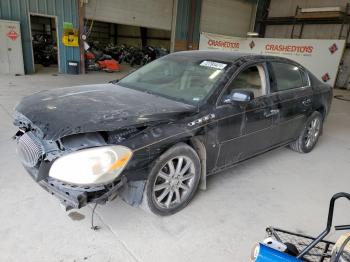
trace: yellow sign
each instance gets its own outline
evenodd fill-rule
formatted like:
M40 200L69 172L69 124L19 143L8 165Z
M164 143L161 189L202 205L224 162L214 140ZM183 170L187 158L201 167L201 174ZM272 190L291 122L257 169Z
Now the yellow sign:
M78 47L79 45L78 35L73 34L69 34L67 35L63 35L63 39L62 40L64 45L67 46Z
M65 46L78 47L79 45L79 33L77 29L74 29L72 24L70 23L65 22L64 25L64 30L62 38L62 41Z

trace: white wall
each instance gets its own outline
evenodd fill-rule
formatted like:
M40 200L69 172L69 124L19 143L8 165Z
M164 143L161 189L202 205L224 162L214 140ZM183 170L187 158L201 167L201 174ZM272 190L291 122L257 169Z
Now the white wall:
M297 6L304 8L325 7L333 7L340 6L344 8L345 11L346 2L347 3L349 2L346 0L271 0L269 11L269 17L279 17L294 16L295 12Z
M220 34L234 36L246 36L246 34L250 29L252 19L252 15L255 16L255 5L248 1L238 0L203 0L202 5L201 18L200 31L203 32L215 33Z
M132 25L158 29L171 30L173 2L173 0L89 0L85 8L85 17L89 19L120 24Z
M294 26L290 25L267 25L265 31L265 37L268 38L291 38L292 27ZM299 33L300 27L299 25L295 25L294 31L294 35L298 35Z
M308 39L338 39L341 28L341 24L309 24L304 26L302 33L300 35L301 25L295 25L294 28L293 34L292 36L293 25L270 25L266 26L265 37L270 38L297 38ZM345 39L347 32L348 25L344 25L341 35L341 39Z

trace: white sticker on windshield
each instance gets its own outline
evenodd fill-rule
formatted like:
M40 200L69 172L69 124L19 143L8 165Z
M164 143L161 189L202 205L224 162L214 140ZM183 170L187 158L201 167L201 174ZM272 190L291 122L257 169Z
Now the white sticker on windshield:
M202 66L218 69L222 70L223 69L227 66L227 64L211 61L204 61L200 63L200 66Z

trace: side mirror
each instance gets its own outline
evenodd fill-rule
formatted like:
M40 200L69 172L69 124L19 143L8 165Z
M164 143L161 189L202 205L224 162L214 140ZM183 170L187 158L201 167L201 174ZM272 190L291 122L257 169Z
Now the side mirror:
M233 90L224 100L224 103L228 104L232 104L233 102L237 102L244 103L248 102L254 99L254 93L251 91L246 90L242 90L236 89L237 90Z

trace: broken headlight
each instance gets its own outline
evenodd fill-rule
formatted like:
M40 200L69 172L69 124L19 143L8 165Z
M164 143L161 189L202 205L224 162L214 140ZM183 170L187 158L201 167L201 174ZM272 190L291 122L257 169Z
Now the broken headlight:
M49 172L49 176L51 177L68 183L80 185L105 184L110 183L119 176L132 156L132 151L126 147L117 145L119 146L103 146L95 148L80 150L66 155L56 160L53 164Z

